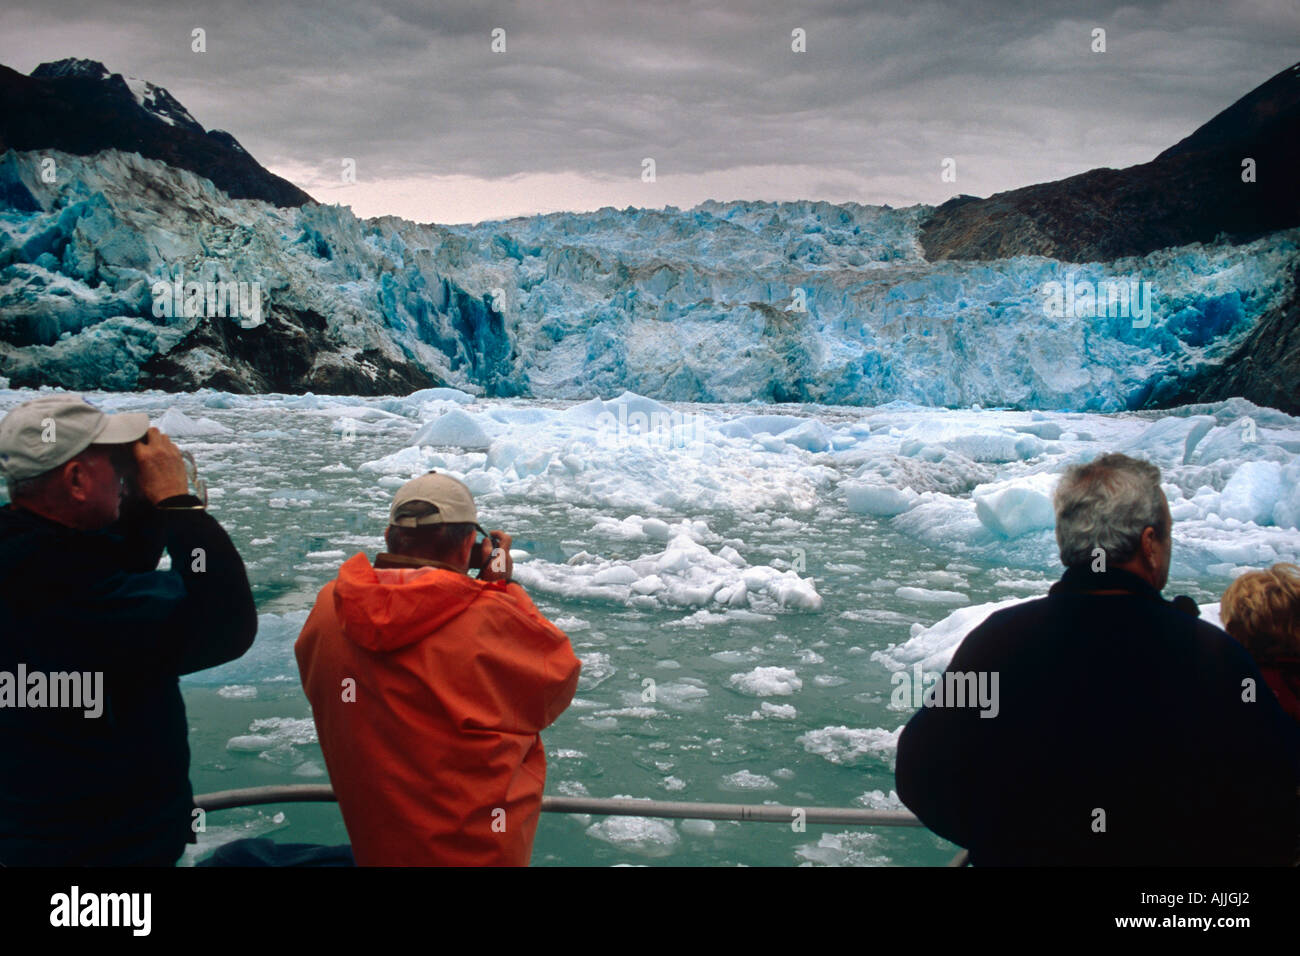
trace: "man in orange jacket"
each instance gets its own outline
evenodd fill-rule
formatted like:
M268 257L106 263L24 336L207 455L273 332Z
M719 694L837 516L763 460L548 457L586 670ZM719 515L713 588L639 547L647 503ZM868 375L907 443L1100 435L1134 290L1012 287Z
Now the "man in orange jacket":
M566 635L542 616L519 584L511 582L510 536L497 530L476 545L477 512L469 489L452 477L431 472L404 484L392 502L385 552L372 564L360 552L342 565L338 577L323 588L295 646L304 688L310 701L325 761L359 865L528 865L545 783L545 758L540 733L568 707L576 689L580 666Z

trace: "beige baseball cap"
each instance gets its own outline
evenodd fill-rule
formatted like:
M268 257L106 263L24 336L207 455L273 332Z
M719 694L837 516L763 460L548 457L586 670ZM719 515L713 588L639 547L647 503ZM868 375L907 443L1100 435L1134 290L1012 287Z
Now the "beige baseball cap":
M77 395L48 395L27 402L11 410L0 423L0 471L10 480L23 480L43 474L67 462L93 444L126 444L143 438L150 424L148 415L143 413L106 414Z
M390 525L409 527L453 523L471 523L477 525L477 511L471 492L463 483L449 476L431 471L407 482L397 491L390 509Z

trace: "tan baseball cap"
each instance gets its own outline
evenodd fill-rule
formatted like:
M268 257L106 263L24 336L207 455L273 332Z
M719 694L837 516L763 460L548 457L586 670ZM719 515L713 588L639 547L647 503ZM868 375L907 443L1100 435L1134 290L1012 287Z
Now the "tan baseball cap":
M106 414L77 395L48 395L29 401L11 410L0 423L0 470L8 479L21 480L36 477L67 462L93 444L126 444L143 438L150 424L148 415L143 413Z
M477 511L471 492L463 483L449 476L431 471L407 482L397 492L390 509L390 525L409 527L453 523L471 523L477 525Z

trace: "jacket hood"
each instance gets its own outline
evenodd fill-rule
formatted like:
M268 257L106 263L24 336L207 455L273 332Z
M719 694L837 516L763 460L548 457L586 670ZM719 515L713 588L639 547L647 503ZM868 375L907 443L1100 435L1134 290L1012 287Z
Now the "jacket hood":
M426 638L466 610L491 585L452 571L434 567L375 569L365 554L358 553L341 566L334 590L334 605L345 636L355 644L374 651L394 651Z

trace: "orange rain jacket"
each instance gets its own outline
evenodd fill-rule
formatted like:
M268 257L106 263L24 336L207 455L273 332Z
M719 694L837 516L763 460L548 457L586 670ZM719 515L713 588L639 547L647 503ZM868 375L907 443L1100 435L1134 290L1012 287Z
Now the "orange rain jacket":
M342 565L338 577L324 587L294 647L304 688L311 704L325 761L359 865L528 865L540 812L546 765L540 733L570 705L581 668L565 634L544 618L518 583L486 582L440 567L385 567L382 556L374 568L360 552Z

